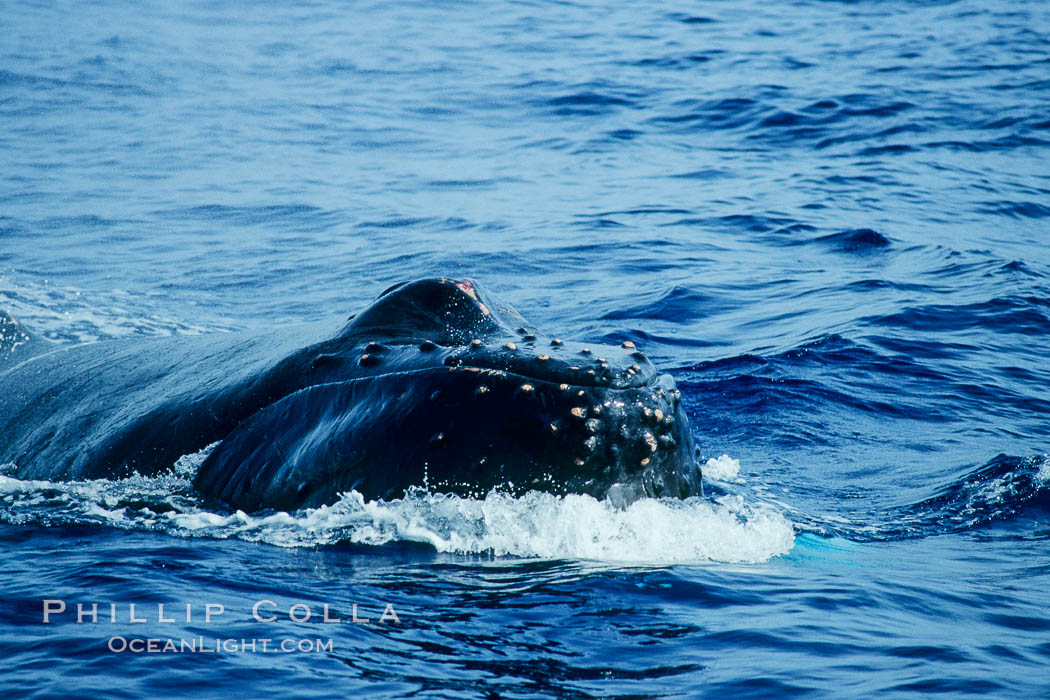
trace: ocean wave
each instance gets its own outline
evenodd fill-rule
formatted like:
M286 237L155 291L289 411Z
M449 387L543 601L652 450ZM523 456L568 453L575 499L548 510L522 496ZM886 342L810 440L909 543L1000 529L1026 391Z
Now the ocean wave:
M1050 455L1015 456L1000 454L985 463L969 470L935 489L931 494L911 503L874 512L857 514L850 518L809 518L797 513L792 514L801 530L819 532L826 536L841 537L860 542L873 541L893 541L931 537L956 533L976 533L996 524L1005 524L1023 517L1043 520L1050 511Z
M862 228L842 231L818 237L814 241L825 245L832 249L847 253L871 253L890 246L892 242L886 236L872 229Z
M937 489L932 495L904 508L895 524L897 535L943 533L972 530L997 521L1006 521L1034 508L1045 513L1050 506L1050 455L1034 455L1021 457L999 454L984 464L969 471Z
M976 329L992 330L996 332L1044 337L1050 332L1050 298L1032 295L1005 295L979 302L963 304L931 304L914 306L889 314L863 318L858 321L875 326L912 329L923 333L940 332L948 333Z

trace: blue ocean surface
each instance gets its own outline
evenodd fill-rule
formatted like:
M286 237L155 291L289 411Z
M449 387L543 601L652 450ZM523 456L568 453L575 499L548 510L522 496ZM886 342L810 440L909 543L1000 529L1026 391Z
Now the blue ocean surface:
M0 308L57 344L272 328L351 315L394 282L439 274L473 278L497 291L543 329L598 344L632 340L679 383L705 471L705 497L684 501L645 499L621 510L587 496L489 494L471 499L425 490L376 503L351 492L332 506L290 513L229 513L196 497L189 482L209 449L185 456L163 477L58 483L15 479L12 463L0 468L0 686L12 697L447 697L1048 696L1050 678L1050 4L1030 0L707 1L690 3L510 2L9 2L0 9Z

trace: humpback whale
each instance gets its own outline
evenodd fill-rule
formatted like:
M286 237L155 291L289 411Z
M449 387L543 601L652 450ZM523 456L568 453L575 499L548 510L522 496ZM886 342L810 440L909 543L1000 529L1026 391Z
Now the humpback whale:
M393 285L351 319L270 329L262 333L224 333L113 340L63 347L35 337L12 318L0 312L0 464L12 464L17 478L54 480L109 479L164 473L181 457L218 443L202 462L193 484L203 497L241 510L291 510L334 503L342 493L356 490L369 499L396 499L415 486L464 495L482 495L493 488L587 494L623 505L646 496L684 498L700 494L701 474L687 417L672 376L658 373L648 358L628 340L619 346L591 345L546 335L470 279L429 278Z

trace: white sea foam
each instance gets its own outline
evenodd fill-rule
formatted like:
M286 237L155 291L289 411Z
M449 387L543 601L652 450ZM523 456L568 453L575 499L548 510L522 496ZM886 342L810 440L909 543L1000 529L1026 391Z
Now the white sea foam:
M332 505L290 513L274 512L251 515L238 511L231 514L206 511L190 486L195 472L211 448L180 459L172 473L152 478L139 476L119 481L104 480L54 483L0 476L0 515L5 521L50 524L93 523L127 529L164 531L176 536L234 538L283 546L315 546L344 542L376 546L404 540L429 544L438 552L464 554L486 553L511 556L657 564L701 562L757 563L790 551L794 542L793 524L774 505L749 503L741 496L728 495L716 500L643 499L622 510L586 495L559 496L534 491L519 497L493 492L479 499L414 490L401 500L367 501L357 492L348 493ZM727 456L718 458L728 474L739 469L739 462Z
M704 478L726 482L735 482L740 481L739 473L740 467L740 462L736 459L731 457L727 454L723 454L716 458L712 458L707 460L703 467L703 474Z
M1050 481L1050 455L1042 455L1040 468L1036 475L1036 480L1039 482L1044 484Z

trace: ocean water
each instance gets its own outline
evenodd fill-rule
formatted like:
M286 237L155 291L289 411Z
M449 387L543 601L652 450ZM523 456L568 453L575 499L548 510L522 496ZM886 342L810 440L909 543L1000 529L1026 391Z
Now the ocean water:
M295 513L228 513L199 502L188 485L208 446L157 478L65 483L22 481L0 466L0 684L11 696L552 697L1047 695L1050 690L1050 148L1050 5L1022 0L642 3L552 2L318 3L7 2L0 13L0 306L55 343L253 330L349 315L395 281L439 274L473 277L498 292L540 328L596 343L633 340L680 384L705 466L705 497L685 502L645 500L621 511L583 495L459 498L421 490L395 502L367 502L352 492L330 507ZM195 643L194 650L164 650L164 640ZM98 613L76 621L76 604Z

